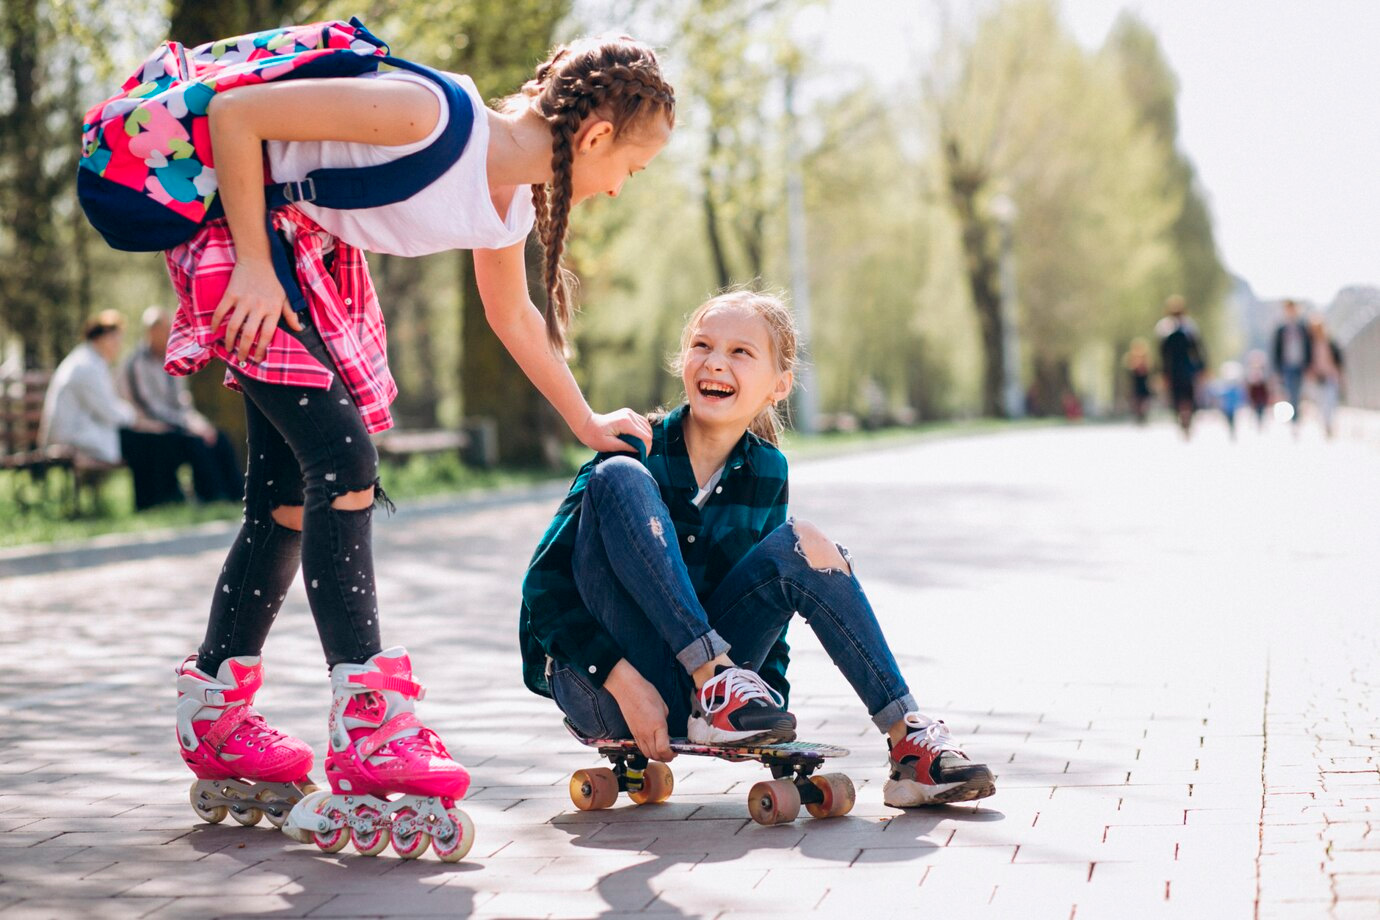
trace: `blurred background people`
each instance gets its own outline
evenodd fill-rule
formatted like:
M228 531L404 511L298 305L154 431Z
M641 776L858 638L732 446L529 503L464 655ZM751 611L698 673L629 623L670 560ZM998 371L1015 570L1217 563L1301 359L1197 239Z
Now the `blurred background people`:
M1248 353L1245 371L1245 383L1247 400L1255 416L1258 431L1262 430L1266 412L1270 402L1270 390L1267 357L1262 350L1256 349Z
M1340 395L1340 380L1343 361L1341 349L1328 333L1322 314L1313 314L1308 323L1309 341L1311 345L1307 376L1312 389L1312 396L1320 414L1326 436L1330 439L1334 434L1334 418Z
M1130 403L1133 416L1138 424L1146 424L1151 394L1151 370L1149 346L1145 339L1136 338L1131 343L1122 363L1130 378Z
M1291 406L1293 424L1297 426L1300 419L1300 401L1303 378L1312 361L1312 343L1307 326L1302 317L1297 303L1291 299L1283 302L1283 319L1274 331L1273 352L1274 367L1284 393L1285 399Z
M1217 379L1211 384L1211 391L1215 405L1221 410L1227 422L1231 440L1236 440L1236 427L1235 422L1236 414L1243 404L1246 396L1243 384L1244 371L1242 365L1235 361L1227 361L1221 365Z
M200 502L239 501L242 485L242 472L229 437L194 409L185 378L170 376L164 369L164 359L171 323L170 315L160 307L150 306L142 316L144 338L124 363L117 382L122 396L135 408L138 417L135 431L125 433L125 459L144 483L135 482L138 507L186 500L176 475L183 463L191 464L194 493Z
M84 328L84 340L60 362L47 390L40 425L39 441L45 446L66 446L76 451L79 463L118 465L122 459L120 429L135 424L135 409L119 396L114 385L110 368L119 355L123 339L123 317L115 310L104 310L88 320Z
M1186 304L1183 296L1173 295L1165 301L1166 314L1156 325L1155 330L1159 340L1161 367L1170 407L1177 415L1181 430L1185 438L1190 436L1193 413L1196 405L1196 389L1199 377L1206 365L1206 359L1199 332L1193 321L1186 316Z

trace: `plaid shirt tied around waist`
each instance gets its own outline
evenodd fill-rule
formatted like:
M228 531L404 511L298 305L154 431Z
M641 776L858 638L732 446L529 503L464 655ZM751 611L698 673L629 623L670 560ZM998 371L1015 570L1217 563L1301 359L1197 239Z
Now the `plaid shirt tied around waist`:
M699 489L686 447L682 425L689 406L682 405L653 426L652 446L645 465L657 483L674 524L677 542L699 600L705 603L729 572L752 548L786 520L788 495L786 458L779 450L751 433L745 433L727 459L721 479L701 510L693 501ZM582 467L532 557L523 582L519 632L525 685L535 693L551 696L546 674L547 656L575 668L600 687L610 671L624 655L615 638L608 633L585 606L574 580L573 557L584 492L595 466L616 454L601 453ZM761 677L785 696L790 690L785 675L790 653L782 632L760 669Z
M370 433L382 432L393 425L389 406L398 392L387 363L385 326L363 251L334 238L334 263L327 269L324 248L331 235L293 206L273 210L274 229L287 230L293 241L292 257L296 275L313 321ZM235 264L235 247L225 218L209 221L192 239L166 253L167 268L180 303L170 331L164 366L174 376L190 375L217 357L246 376L267 383L322 389L330 388L336 372L317 361L299 341L278 324L263 362L241 362L224 348L224 321L220 329L213 328L210 321L227 287ZM225 386L239 390L233 375L227 370Z

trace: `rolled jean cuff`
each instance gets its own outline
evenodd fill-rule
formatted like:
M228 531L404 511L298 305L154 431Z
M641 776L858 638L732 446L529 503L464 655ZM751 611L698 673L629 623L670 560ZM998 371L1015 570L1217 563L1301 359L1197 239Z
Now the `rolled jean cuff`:
M700 667L720 655L727 653L730 647L713 629L678 652L676 658L690 675Z
M908 713L918 711L918 707L913 697L908 694L889 703L871 717L874 723L883 733L887 732L892 725L901 719Z

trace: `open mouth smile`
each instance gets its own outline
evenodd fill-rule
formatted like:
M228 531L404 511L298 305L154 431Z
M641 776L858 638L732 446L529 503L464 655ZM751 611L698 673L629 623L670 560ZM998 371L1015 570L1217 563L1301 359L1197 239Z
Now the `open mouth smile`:
M725 399L734 395L737 391L732 385L716 381L700 381L697 386L698 392L703 396L710 399Z

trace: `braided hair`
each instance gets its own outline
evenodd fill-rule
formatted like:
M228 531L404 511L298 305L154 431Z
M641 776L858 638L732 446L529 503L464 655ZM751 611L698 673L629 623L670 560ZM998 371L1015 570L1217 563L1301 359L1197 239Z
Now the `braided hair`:
M544 253L544 284L547 304L544 312L549 340L557 350L565 350L565 332L573 312L572 275L561 266L572 200L574 139L585 119L594 114L612 123L614 140L641 119L660 114L670 126L674 124L675 91L662 77L656 56L650 48L626 36L581 41L556 48L520 91L534 110L543 117L551 129L553 178L549 184L532 185L538 237Z

